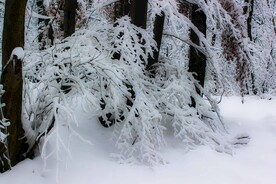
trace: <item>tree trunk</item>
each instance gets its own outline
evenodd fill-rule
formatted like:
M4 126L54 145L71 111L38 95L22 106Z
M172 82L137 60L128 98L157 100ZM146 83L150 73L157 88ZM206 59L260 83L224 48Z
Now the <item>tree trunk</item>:
M243 10L244 12L244 14L248 14L247 20L246 24L247 22L247 33L250 40L251 41L253 41L252 32L252 23L254 7L255 0L245 0L246 4L247 2L247 6L245 6ZM253 93L254 94L256 95L258 92L258 91L255 85L255 75L253 70L251 73L251 77ZM251 55L253 55L253 52L250 52Z
M130 11L132 23L138 27L140 27L144 29L146 29L147 14L147 10L148 2L147 0L132 0L131 3L131 9Z
M251 26L253 17L254 6L255 0L245 0L245 1L247 4L248 5L244 7L244 14L248 14L247 23L247 30L249 39L252 41L252 24Z
M114 12L115 12L114 15L114 21L115 21L120 18L124 16L129 14L130 13L130 9L131 5L129 2L129 0L120 0L120 1L115 3ZM112 57L112 59L116 59L119 60L120 58L120 53L114 53Z
M248 18L247 23L248 35L251 41L252 41L252 21L253 17L254 5L255 1L254 3L255 0L251 0L250 9Z
M26 153L28 147L25 141L24 136L24 131L22 127L21 113L22 111L22 85L23 87L22 78L22 61L16 57L12 57L13 61L2 72L1 80L4 87L5 92L2 98L2 102L7 105L3 108L4 116L5 118L9 119L11 124L8 128L8 147L10 158L11 166L13 166L24 159L23 153ZM24 23L25 17L25 11L27 0L7 0L5 6L4 26L3 33L2 56L2 66L6 65L10 57L12 50L16 47L24 47L24 37L25 27ZM4 162L0 163L2 173L3 172L11 168L7 161L1 157ZM0 149L2 149L1 145Z
M131 8L129 1L130 0L119 0L119 1L115 3L115 11L114 20L115 22L118 18L122 18L121 17L129 14L130 12L130 6Z
M144 29L146 28L147 12L147 7L148 1L146 0L132 0L130 5L128 0L120 0L116 6L115 4L115 19L119 18L129 13L131 14L131 19L133 24ZM107 128L108 128L114 124L115 124L116 120L112 118L112 113L107 113L105 118L103 117L99 117L99 120L102 125L103 126ZM135 99L135 93L131 84L125 83L131 94L131 99ZM131 108L133 104L131 100L127 97L126 105L127 104ZM101 100L101 108L104 109L106 105L106 103L102 98ZM120 53L117 53L112 56L113 59L119 59L120 57ZM120 116L120 120L119 121L124 119L124 116ZM108 122L105 120L107 118Z
M206 63L206 56L202 53L197 50L193 47L191 45L190 50L189 68L189 72L195 73L193 74L194 78L199 81L199 83L203 88L204 86L205 77ZM192 7L192 14L191 16L192 22L206 37L206 16L203 11L199 10L198 11L199 7L198 6L193 4ZM191 30L191 36L190 34L191 40L192 42L198 45L200 44L199 39L195 32ZM200 93L200 92L197 88L197 92Z
M148 61L147 70L153 75L155 74L155 70L151 67L155 64L158 63L160 48L161 48L161 44L163 32L164 23L165 19L165 16L163 12L162 11L161 15L156 15L156 18L154 24L154 29L153 31L154 35L154 39L157 45L157 50L154 50L153 55L153 57L150 57Z
M76 20L75 20L77 5L77 0L65 0L64 9L64 38L65 38L72 35L75 31Z

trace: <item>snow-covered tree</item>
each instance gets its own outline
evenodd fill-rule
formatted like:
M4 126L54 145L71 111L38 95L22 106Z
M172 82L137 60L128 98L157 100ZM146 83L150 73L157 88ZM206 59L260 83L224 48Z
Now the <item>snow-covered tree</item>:
M102 125L113 131L112 140L118 148L118 154L112 154L121 161L136 161L152 165L164 162L160 150L166 143L166 135L170 134L174 138L182 142L183 149L189 149L199 145L207 145L220 152L232 153L232 146L227 133L227 127L220 116L216 101L211 98L211 92L218 94L224 91L229 93L252 94L256 89L258 93L275 90L274 70L275 66L275 42L269 40L268 34L275 34L275 4L271 1L254 3L251 26L252 40L248 34L247 15L244 10L247 4L241 1L223 0L195 0L188 3L178 0L127 1L123 0L99 0L95 1L79 0L76 12L76 25L72 27L75 31L65 36L62 30L64 22L63 0L44 0L33 9L39 13L30 21L29 28L33 33L27 33L26 54L24 61L24 102L23 108L25 134L30 146L27 155L40 154L46 160L54 156L59 160L64 152L70 155L70 151L61 138L62 127L66 126L69 133L87 142L77 132L78 120L73 115L73 108L69 105L77 98L85 110L91 112L91 116L98 117ZM39 42L45 39L46 43L40 51L34 38L39 26L41 32L52 30L52 37L43 34ZM201 74L190 67L195 61L198 55L203 58L198 64L207 70ZM8 122L0 124L1 132L5 132ZM270 80L265 82L264 76L271 76ZM1 135L1 142L5 142L5 136ZM37 11L43 5L44 12ZM260 49L263 44L267 50ZM270 10L260 14L266 8ZM260 74L260 67L265 72ZM55 146L48 150L50 144ZM40 22L37 18L46 19ZM264 25L267 29L259 29ZM154 75L150 72L153 67ZM217 87L216 91L211 89Z
M275 2L269 1L253 1L253 10L251 24L251 28L252 40L255 49L253 53L256 59L254 62L255 76L256 86L259 90L259 93L271 93L275 94L275 81L276 53L276 41L275 22L274 24L275 18Z

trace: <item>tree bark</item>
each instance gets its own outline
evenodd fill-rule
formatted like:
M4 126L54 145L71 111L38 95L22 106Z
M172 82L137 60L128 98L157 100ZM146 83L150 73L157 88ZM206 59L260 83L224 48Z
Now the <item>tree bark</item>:
M11 166L14 166L25 158L23 154L26 153L28 146L25 141L24 135L24 131L22 127L21 113L22 111L22 90L23 86L22 79L22 62L16 56L12 58L14 62L11 62L2 73L1 80L4 87L5 92L2 98L2 102L7 105L3 108L4 117L8 119L11 124L8 128L9 135L8 138L8 147L10 158ZM25 11L27 0L7 0L5 6L4 26L3 33L2 56L2 66L6 65L14 48L19 47L24 47L25 21ZM0 168L2 172L3 172L11 168L8 162L0 156L3 162L0 162ZM1 145L0 149L2 149Z
M247 4L248 5L244 7L244 14L248 14L247 23L247 28L248 36L251 41L253 40L252 37L252 24L251 26L253 17L254 6L255 0L245 0L245 1Z
M205 77L206 65L206 56L202 53L191 46L190 49L189 69L189 73L190 72L194 73L194 78L199 81L199 83L203 88L204 86ZM206 37L206 16L203 11L199 10L198 11L199 7L198 6L193 4L192 7L192 14L191 16L192 22ZM198 45L200 44L199 39L195 32L191 30L191 34L190 37L192 42ZM197 92L200 93L200 92L197 88Z
M243 11L244 14L248 14L247 20L246 24L247 22L247 33L250 40L251 41L253 41L252 32L252 24L253 16L254 6L255 0L245 0L245 1L247 4L248 5L243 8L244 13ZM253 93L254 94L256 95L258 92L258 91L255 85L255 75L253 70L251 73L251 77ZM253 52L250 52L251 55L253 55Z
M121 0L115 3L114 12L115 12L114 15L114 21L115 21L120 18L124 16L129 14L130 12L131 5L129 1L130 0ZM112 57L112 59L118 59L119 61L120 57L120 53L114 53Z
M129 0L119 0L119 1L115 3L115 13L114 20L115 22L118 18L122 18L121 17L129 14L130 12L130 8L131 6Z
M132 22L135 25L144 29L146 29L147 11L147 7L148 1L146 0L132 0L130 5L128 0L120 0L117 5L117 8L115 4L115 18L116 19L121 17L129 13L130 13ZM116 120L112 118L112 113L107 113L105 118L103 117L99 117L99 120L102 125L103 126L107 128L108 128L114 124L115 124ZM135 99L135 93L131 84L125 83L131 94L131 99ZM127 106L132 107L133 104L131 100L127 97L127 101L126 102ZM101 108L104 109L106 105L106 103L102 98L101 100ZM117 53L112 56L113 59L119 59L120 57L120 53ZM120 120L119 121L124 119L124 116L120 116ZM120 11L116 12L118 9ZM107 118L108 122L105 120Z
M138 27L140 27L144 29L146 29L147 13L148 0L132 0L131 3L131 9L130 11L132 23Z
M64 9L64 38L65 38L72 35L75 31L76 19L75 21L77 5L77 0L65 0Z
M158 63L159 56L161 45L163 32L165 17L164 13L162 11L161 15L156 15L156 19L155 19L153 32L154 34L154 39L157 45L157 49L153 51L153 57L150 57L148 61L147 70L153 75L155 74L155 70L151 67L155 64Z

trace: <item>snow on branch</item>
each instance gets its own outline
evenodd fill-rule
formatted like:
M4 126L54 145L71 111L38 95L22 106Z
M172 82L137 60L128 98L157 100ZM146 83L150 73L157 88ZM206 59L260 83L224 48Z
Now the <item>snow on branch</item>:
M8 135L9 137L8 127L10 124L9 120L5 118L3 112L3 106L4 108L5 104L1 103L1 98L5 91L3 89L3 85L0 85L0 141L1 145L0 158L0 162L3 163L7 163L11 170L11 165L8 146ZM0 165L2 165L1 163Z
M160 150L165 144L165 134L168 129L173 130L174 138L178 139L185 143L184 149L189 149L199 145L208 145L215 149L226 152L231 152L231 147L225 138L227 133L222 124L217 109L210 98L206 99L197 94L194 83L197 83L185 67L180 67L181 60L174 58L159 62L157 66L157 78L151 78L145 74L145 66L149 57L156 48L156 44L150 33L146 30L139 28L132 24L129 17L125 16L117 20L115 24L105 21L95 14L95 19L91 19L88 23L93 29L80 29L71 37L40 53L27 52L26 57L26 62L24 66L25 84L29 92L25 97L25 114L28 120L25 125L29 130L29 134L32 144L42 136L41 144L54 143L55 149L47 150L47 146L42 147L43 156L47 159L54 155L61 160L61 152L67 153L70 157L69 147L61 139L62 121L68 129L71 135L82 136L77 134L77 123L69 104L70 99L78 96L84 99L89 107L84 109L96 117L105 117L109 112L111 120L105 119L115 122L113 140L116 144L120 154L119 158L134 160L152 165L164 163ZM163 10L173 28L165 34L172 35L193 46L208 56L208 64L216 69L216 56L210 43L191 22L188 18L178 12L176 1L163 0L159 2L155 1L151 6L157 12ZM194 30L200 39L200 44L196 45L180 36L180 30L183 25ZM196 108L191 107L191 96L196 102ZM113 57L116 53L120 57Z
M27 8L27 11L30 17L34 18L43 19L47 19L45 20L49 19L53 19L54 17L47 16L36 13L34 10L29 10L31 9Z

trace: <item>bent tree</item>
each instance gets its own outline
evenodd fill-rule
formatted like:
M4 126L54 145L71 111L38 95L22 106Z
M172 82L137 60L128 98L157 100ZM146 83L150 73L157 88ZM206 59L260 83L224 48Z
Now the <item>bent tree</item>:
M26 153L28 147L24 138L24 131L22 127L22 121L21 117L22 107L22 90L23 86L22 77L22 62L20 57L19 59L16 55L10 56L14 48L19 47L24 47L24 37L25 11L27 0L8 0L5 4L4 26L3 31L2 56L2 66L7 66L2 70L1 83L3 84L5 92L2 98L2 102L5 103L5 107L3 109L4 117L10 121L10 125L8 128L8 148L9 158L5 158L1 153L0 158L0 171L3 172L10 169L12 165L13 166L24 159L24 153ZM0 146L0 150L6 149L2 143Z

